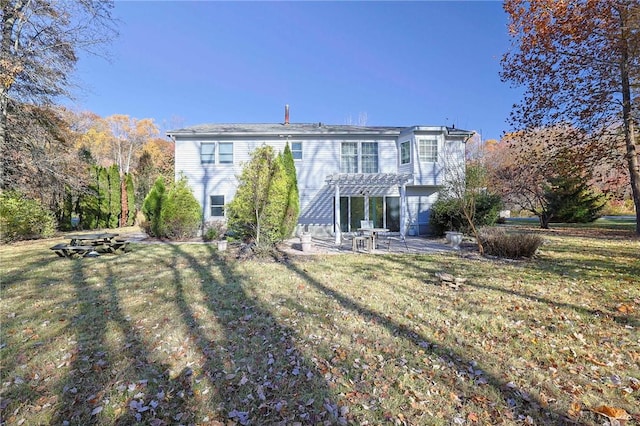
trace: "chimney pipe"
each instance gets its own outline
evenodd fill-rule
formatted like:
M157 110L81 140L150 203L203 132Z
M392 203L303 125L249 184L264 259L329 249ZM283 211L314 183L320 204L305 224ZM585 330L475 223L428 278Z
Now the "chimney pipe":
M287 103L285 106L285 118L284 123L285 125L289 125L289 106Z

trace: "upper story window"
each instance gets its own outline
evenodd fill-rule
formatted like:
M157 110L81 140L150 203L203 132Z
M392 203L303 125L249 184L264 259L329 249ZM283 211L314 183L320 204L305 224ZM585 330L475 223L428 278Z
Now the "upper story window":
M219 145L219 162L222 164L233 164L233 143L225 142L226 143L221 142L217 145Z
M378 173L379 168L378 153L378 142L343 142L341 146L341 173Z
M340 168L342 173L358 173L358 142L343 142L341 148L341 166Z
M400 144L400 160L401 164L406 164L410 163L411 155L410 145L410 141L405 141Z
M200 148L201 163L204 164L211 163L215 163L215 153L216 143L201 143Z
M291 150L292 154L294 160L302 160L303 156L302 147L302 142L292 142L291 146Z
M202 142L200 148L201 164L233 164L233 143L229 142ZM215 160L217 156L218 161Z
M418 147L419 147L419 158L421 162L437 162L438 158L438 146L437 139L433 138L429 139L420 139Z
M361 144L362 154L361 153L362 161L362 173L378 173L378 146L377 142L364 142Z

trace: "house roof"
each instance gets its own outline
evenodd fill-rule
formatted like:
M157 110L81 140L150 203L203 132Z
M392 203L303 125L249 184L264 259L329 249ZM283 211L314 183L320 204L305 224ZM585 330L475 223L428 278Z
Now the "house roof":
M453 136L469 136L474 132L442 126L415 126L409 127L387 126L332 125L321 123L292 123L288 124L280 123L230 123L228 124L204 124L168 131L166 136L196 136L219 135L231 136L263 135L294 136L292 135L345 134L353 135L362 134L397 136L404 132L419 131L444 131Z

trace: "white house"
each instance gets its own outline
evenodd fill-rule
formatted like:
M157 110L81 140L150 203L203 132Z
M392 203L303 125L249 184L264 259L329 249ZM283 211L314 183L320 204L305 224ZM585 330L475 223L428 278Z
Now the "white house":
M465 143L473 132L442 126L385 127L375 126L329 125L322 123L289 123L287 108L284 123L264 124L206 124L166 132L175 141L175 168L176 178L184 173L203 208L205 221L224 219L225 211L224 207L234 196L237 186L237 179L254 149L266 144L281 152L288 141L295 161L300 199L300 214L297 232L306 231L316 235L334 235L339 242L341 232L350 232L360 227L360 220L372 220L375 227L382 227L406 235L420 235L429 233L430 208L445 180L445 175L450 165L464 166Z

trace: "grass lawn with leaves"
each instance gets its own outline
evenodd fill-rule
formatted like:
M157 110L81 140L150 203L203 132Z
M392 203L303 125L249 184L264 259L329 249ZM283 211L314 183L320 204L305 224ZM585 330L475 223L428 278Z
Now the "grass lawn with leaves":
M595 227L557 227L541 232L546 241L534 260L508 261L452 253L371 255L349 254L291 258L286 261L240 261L208 244L134 244L131 253L70 260L58 258L48 249L53 240L21 243L0 247L1 302L0 403L3 424L242 424L394 424L429 425L470 424L640 424L640 241L629 228L600 225ZM442 285L436 275L442 271L467 280L459 287Z

